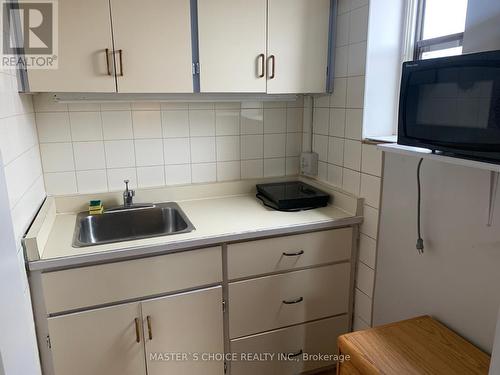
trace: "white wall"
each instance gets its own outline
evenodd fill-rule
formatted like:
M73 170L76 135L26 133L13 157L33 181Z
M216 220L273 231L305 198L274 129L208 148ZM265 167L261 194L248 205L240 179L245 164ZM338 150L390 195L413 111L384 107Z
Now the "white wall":
M500 2L497 0L468 0L468 6L465 30L463 52L467 53L500 49L500 29L499 25L500 15Z
M425 253L419 256L415 248L416 238L416 169L418 158L386 154L385 158L374 306L374 325L382 324L424 314L432 315L454 330L485 350L491 351L500 300L498 289L500 280L500 194L497 198L493 227L488 227L489 172L425 160L422 167L422 233L425 243Z
M5 375L28 374L39 374L40 370L27 276L25 270L21 239L37 211L45 195L31 96L17 94L17 81L14 72L0 71L0 155L3 160L0 165L0 298L2 305L0 312L0 347Z
M40 143L46 190L48 194L56 195L123 190L123 179L129 179L132 187L146 187L244 179L298 174L302 138L303 100L288 102L198 103L110 103L90 104L84 103L66 104L54 103L47 94L35 96L36 119Z
M499 375L500 373L500 311L499 311L495 334L495 339L494 346L492 354L492 359L490 367L490 370L489 374L492 375Z

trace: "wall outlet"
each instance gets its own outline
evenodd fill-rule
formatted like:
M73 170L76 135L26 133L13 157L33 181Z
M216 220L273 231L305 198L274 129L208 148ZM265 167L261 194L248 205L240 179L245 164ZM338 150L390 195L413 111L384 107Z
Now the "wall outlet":
M301 174L309 176L317 176L318 174L318 154L314 152L302 152L300 156L300 166Z

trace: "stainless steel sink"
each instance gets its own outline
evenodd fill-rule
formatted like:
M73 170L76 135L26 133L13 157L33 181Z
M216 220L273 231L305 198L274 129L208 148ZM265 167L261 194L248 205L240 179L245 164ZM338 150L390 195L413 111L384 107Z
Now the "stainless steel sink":
M87 212L78 213L77 217L73 239L73 247L82 247L138 239L182 233L191 232L195 228L181 209L176 203L170 202L148 205L140 205L109 210L99 215L91 215Z

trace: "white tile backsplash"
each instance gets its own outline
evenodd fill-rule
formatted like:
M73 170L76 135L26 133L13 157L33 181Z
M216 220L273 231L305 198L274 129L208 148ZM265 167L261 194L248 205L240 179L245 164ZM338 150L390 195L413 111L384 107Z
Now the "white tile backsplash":
M240 160L240 136L222 136L216 138L216 143L217 161L235 161Z
M44 178L46 189L56 195L60 195L73 194L77 193L76 173L73 171L69 172L63 172L49 173L45 173Z
M241 134L263 134L264 130L264 118L263 109L241 109Z
M204 163L200 164L192 164L191 169L192 167L192 183L201 183L212 182L216 181L217 177L217 172L216 163Z
M165 169L163 165L158 166L138 167L137 170L137 183L139 188L144 188L164 186L165 184Z
M104 169L106 167L106 163L104 149L104 143L101 141L97 141L93 142L74 142L73 145L74 157L76 171L77 170Z
M361 175L360 172L354 171L350 169L344 167L343 172L342 188L346 191L356 196L359 196L360 194Z
M375 269L376 263L376 240L373 239L364 234L360 234L359 249L359 260L365 264L370 268Z
M231 110L216 110L216 136L229 135L240 135L240 110Z
M138 139L133 142L135 142L135 147L136 163L137 167L148 166L164 166L163 139Z
M363 108L364 98L364 89L365 83L364 76L354 76L347 79L347 85L346 104L347 108Z
M334 164L338 166L342 166L344 159L344 142L345 142L344 138L330 137L329 136L328 155L328 161L330 164Z
M241 177L241 163L238 161L228 161L224 162L217 162L217 181L230 181L239 180Z
M132 118L134 137L135 139L162 138L161 112L159 110L157 111L152 110L148 111L139 111L132 111Z
M263 177L263 159L258 159L254 160L242 160L241 163L241 177L244 178L250 179Z
M264 133L286 133L286 113L287 113L285 108L268 108L264 110Z
M164 149L164 159L166 165L179 164L186 164L191 163L191 159L190 138L174 138L170 139L163 139Z
M42 160L49 193L57 195L90 192L107 191L121 188L123 176L133 174L128 178L140 187L145 187L234 180L267 176L297 175L299 171L299 158L303 141L303 99L292 102L255 102L179 103L108 103L64 105L53 102L49 94L37 94L35 98L36 116L40 118L38 133L40 139ZM323 138L319 141L323 160L328 158L329 107L330 101L327 95L324 110L320 119Z
M191 137L208 136L216 136L215 117L215 110L189 110L189 121L190 135Z
M344 167L348 168L353 170L360 171L361 167L362 145L360 141L351 140L349 139L345 139L344 148Z
M264 159L264 177L268 177L285 176L286 174L286 159L284 158L278 158L274 159Z
M40 144L40 149L42 164L44 172L59 172L70 171L75 170L75 167L73 155L73 145L69 142L64 143L50 143Z
M350 44L352 44L364 41L367 39L368 23L369 9L368 5L355 9L353 9L350 14L349 41Z
M189 112L186 110L170 110L168 111L163 111L162 114L163 138L185 137L189 137Z
M94 141L103 139L102 126L101 116L100 112L69 112L69 118L71 130L71 141Z
M95 193L103 191L108 191L107 178L106 174L106 170L102 169L102 170L77 171L76 174L78 193Z
M165 169L166 185L178 185L189 184L192 182L191 171L191 164L185 164L181 165L166 165Z
M381 178L367 174L362 173L361 178L361 190L360 194L365 198L365 204L366 204L375 208L379 208L380 198L381 182Z
M346 108L330 108L330 115L329 134L330 136L341 137L345 137L346 117Z
M216 137L193 137L190 142L191 148L191 159L192 163L203 163L214 162L217 160L216 155L217 155L216 144Z
M71 141L71 133L69 120L69 116L67 112L59 112L55 113L36 113L36 121L39 139L40 143L53 142L60 142Z
M101 112L103 131L103 138L106 140L112 140L133 139L133 132L131 112L126 110L121 110L119 111L105 111Z
M137 187L137 177L135 168L119 168L115 169L106 169L107 173L108 189L110 191L123 191L125 186L124 180L129 180L129 187L133 189Z
M264 147L264 135L241 135L241 160L256 159L263 158L264 154L263 155Z
M264 158L278 158L285 157L286 153L286 134L264 134Z
M365 199L364 210L364 222L361 227L361 245L358 270L354 317L357 328L371 325L371 307L373 288L373 271L375 267L376 241L378 222L378 211L381 180L382 159L380 153L373 145L363 144L363 111L364 103L368 21L369 13L369 0L339 0L337 9L335 63L335 76L332 95L319 97L314 104L313 149L319 154L318 179ZM308 134L303 133L303 148L307 149L309 142Z
M106 166L109 168L114 168L135 167L135 149L133 140L117 140L115 141L105 141Z
M357 268L356 287L365 294L370 297L373 297L374 281L375 277L374 270L361 262L357 262Z

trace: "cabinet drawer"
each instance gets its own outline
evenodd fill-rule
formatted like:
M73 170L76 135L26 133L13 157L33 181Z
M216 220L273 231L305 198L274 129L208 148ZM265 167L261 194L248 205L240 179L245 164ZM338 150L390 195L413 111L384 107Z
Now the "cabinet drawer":
M330 358L323 360L306 360L306 356L320 353L326 355L337 355L337 348L336 341L338 336L348 331L348 318L346 314L342 316L286 328L238 339L231 341L231 351L238 354L238 361L232 362L230 371L234 375L272 375L276 374L285 375L294 375L299 373L333 365L334 361ZM241 353L271 353L273 360L265 361L241 361ZM296 356L297 361L289 361L283 358L283 354L300 353L301 350L305 354Z
M323 264L350 259L352 243L352 227L333 230L309 233L233 244L228 246L228 274L230 280L278 271Z
M42 282L47 312L52 313L124 300L148 296L205 285L217 283L222 281L222 268L221 247L214 247L205 249L176 253L140 259L52 272L42 274Z
M326 266L232 283L229 284L229 332L232 339L269 330L344 313L348 312L350 269L350 263L343 263L334 265Z

